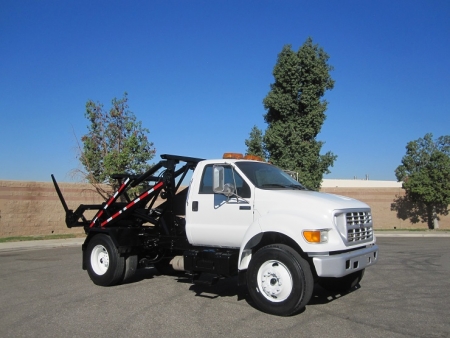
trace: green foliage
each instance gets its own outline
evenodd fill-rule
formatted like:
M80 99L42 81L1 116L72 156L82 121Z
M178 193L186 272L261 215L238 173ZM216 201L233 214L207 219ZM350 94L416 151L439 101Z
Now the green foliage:
M119 173L138 174L147 170L151 167L147 162L154 157L155 151L153 144L147 139L148 129L142 127L142 123L136 120L135 115L129 110L127 94L125 92L123 98L119 99L113 98L111 107L108 112L103 109L103 105L99 103L95 103L91 100L87 101L86 106L85 116L91 124L88 127L88 133L82 137L83 148L80 155L80 160L86 171L85 176L88 182L95 184L102 183L106 183L115 188L116 181L111 179L111 175Z
M406 147L406 154L402 159L402 164L396 168L395 173L398 181L403 181L403 187L405 190L405 197L397 199L393 209L398 210L398 216L404 219L409 218L413 224L420 220L427 222L430 229L434 229L434 220L439 219L437 215L447 215L449 211L448 206L450 203L450 136L442 136L433 141L433 135L429 132L425 137L408 143ZM399 206L402 202L409 210L401 215Z
M263 134L261 130L255 125L252 129L250 133L249 137L250 138L245 140L245 144L247 147L246 155L253 155L258 156L263 159L266 159L266 156L263 144Z
M337 156L330 152L323 155L319 154L324 143L316 139L326 118L325 112L327 107L327 102L322 98L327 90L331 90L334 86L334 81L328 73L334 69L328 63L329 56L317 44L313 44L312 38L308 38L298 51L294 52L289 45L284 46L278 57L273 73L275 81L263 102L267 112L264 117L268 126L263 139L265 149L271 162L284 169L298 172L300 182L309 188L319 190L323 175L329 173L329 167L333 165Z

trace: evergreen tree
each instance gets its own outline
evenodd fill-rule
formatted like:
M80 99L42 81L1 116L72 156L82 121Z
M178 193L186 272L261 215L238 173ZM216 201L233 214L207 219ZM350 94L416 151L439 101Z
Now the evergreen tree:
M261 130L255 125L252 129L250 133L249 137L250 138L245 140L245 144L247 147L246 155L254 155L266 160L266 156L263 145L263 134Z
M284 46L278 57L273 73L275 81L263 102L267 112L264 117L268 126L263 139L266 151L271 162L283 169L294 171L298 173L300 182L311 189L318 190L321 184L323 175L329 173L329 168L334 162L337 157L331 151L321 156L320 152L324 143L316 139L326 118L325 112L328 104L323 98L326 90L331 90L334 86L334 82L329 73L333 68L327 63L329 58L325 51L309 38L295 53L289 45Z

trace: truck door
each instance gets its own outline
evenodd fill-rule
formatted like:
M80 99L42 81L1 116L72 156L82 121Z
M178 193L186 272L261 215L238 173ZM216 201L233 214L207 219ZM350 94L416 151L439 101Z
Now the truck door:
M186 230L189 242L195 245L202 245L226 247L239 247L246 231L253 221L253 199L254 193L250 186L236 170L232 165L225 166L225 180L235 186L238 197L236 196L227 197L221 194L214 194L212 186L213 178L213 164L204 166L200 184L195 187L191 187L198 191L190 191L190 199L187 209L186 215L187 219Z

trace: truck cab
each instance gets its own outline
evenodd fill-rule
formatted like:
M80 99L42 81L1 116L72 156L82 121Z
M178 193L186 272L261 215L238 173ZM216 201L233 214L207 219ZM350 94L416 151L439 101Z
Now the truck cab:
M250 249L266 234L275 237L284 237L297 243L299 249L306 255L312 258L319 277L341 277L347 273L363 269L367 266L374 264L377 258L377 248L374 234L370 207L366 204L351 198L308 190L284 171L268 163L241 159L205 160L197 165L196 172L191 181L186 206L186 235L192 245L202 245L235 248L241 249L239 264L240 271L248 267ZM344 267L329 269L323 267L331 260L334 266L337 262L336 252L354 251L356 248L368 248L361 259L353 257L350 262L344 261Z

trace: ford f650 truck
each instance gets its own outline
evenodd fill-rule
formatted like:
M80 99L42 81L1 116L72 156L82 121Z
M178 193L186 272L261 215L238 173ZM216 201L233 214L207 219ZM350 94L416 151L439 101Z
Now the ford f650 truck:
M185 272L196 283L212 282L222 278L238 275L238 285L247 285L248 293L257 308L268 313L281 316L293 315L305 308L311 298L315 282L326 289L338 292L350 290L361 281L365 268L377 263L378 251L374 234L370 207L355 199L308 190L284 171L273 165L242 154L226 153L222 159L209 160L173 155L161 155L161 161L141 175L118 174L112 176L119 181L119 188L105 203L98 205L81 205L74 211L69 209L52 174L52 179L66 213L67 227L83 226L87 236L82 247L82 266L96 285L112 286L131 279L137 269L154 266L162 272L172 269ZM192 174L188 189L181 186L188 173ZM85 210L96 210L95 216L88 220L84 215ZM132 198L130 188L141 188L140 193Z

